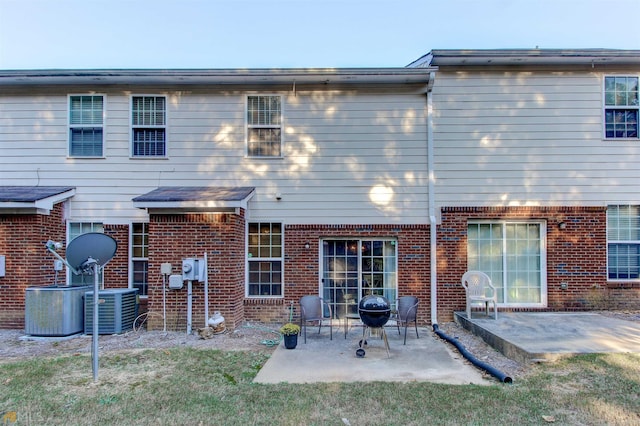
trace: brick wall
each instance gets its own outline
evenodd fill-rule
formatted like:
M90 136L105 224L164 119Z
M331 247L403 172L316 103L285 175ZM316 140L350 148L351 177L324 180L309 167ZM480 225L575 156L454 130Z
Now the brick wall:
M298 302L301 297L308 294L318 294L319 282L319 240L324 237L339 238L355 238L396 237L398 242L398 295L416 295L420 300L419 323L423 325L429 321L430 292L429 243L429 225L338 225L334 226L320 225L285 225L285 295L284 299L249 299L245 301L245 313L247 320L274 323L288 322L290 305L293 301L295 322L298 320ZM304 247L308 241L309 249Z
M161 263L172 263L173 274L181 274L182 258L203 258L205 250L208 256L209 306L209 315L212 316L214 311L220 311L224 317L227 328L236 328L244 319L243 301L245 292L244 260L245 240L244 210L239 214L213 214L151 215L149 226L149 296L148 305L149 315L148 326L152 329L159 329L163 328L162 317L163 307ZM187 323L187 283L181 290L168 290L166 294L166 322L168 330L186 331ZM205 326L204 309L204 284L194 281L192 295L192 330Z
M104 233L115 239L117 243L117 249L115 255L104 268L104 288L128 288L129 278L128 274L129 266L129 225L112 225L104 224Z
M516 220L545 220L547 224L547 278L548 310L562 311L620 308L627 306L640 306L638 283L607 283L606 258L606 207L497 207L479 208L452 207L442 209L442 222L438 229L438 313L441 320L450 322L454 311L465 310L465 294L460 282L461 275L467 270L467 221L471 219ZM560 222L565 224L564 230L560 228Z
M54 284L54 273L53 264L55 257L45 249L46 240L65 241L66 226L64 219L64 203L58 203L53 209L49 215L0 215L0 254L6 255L6 276L0 278L0 328L15 329L24 329L24 307L25 291L27 287L37 285L49 285ZM59 282L65 283L64 270L59 275ZM59 252L64 257L64 249Z

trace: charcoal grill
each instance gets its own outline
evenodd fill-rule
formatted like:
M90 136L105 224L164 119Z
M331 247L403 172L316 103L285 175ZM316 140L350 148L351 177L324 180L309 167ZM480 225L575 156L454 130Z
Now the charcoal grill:
M363 347L367 346L367 335L371 338L371 331L375 329L380 331L383 340L387 351L387 355L390 356L390 350L384 326L389 320L391 312L391 308L389 300L382 296L370 295L362 298L358 306L358 310L360 318L364 326L362 339L359 343L359 348L356 352L356 357L364 357L365 353Z

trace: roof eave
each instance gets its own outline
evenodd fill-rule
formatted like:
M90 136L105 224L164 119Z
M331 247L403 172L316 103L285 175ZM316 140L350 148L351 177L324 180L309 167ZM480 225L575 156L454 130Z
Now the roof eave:
M428 66L526 66L558 66L562 65L585 66L609 65L632 66L640 65L640 50L590 49L499 49L495 50L434 50L413 63L421 63Z
M251 84L264 85L289 84L351 84L424 84L428 82L430 76L429 71L424 69L390 68L350 68L348 69L303 69L205 70L182 70L178 69L158 70L18 70L0 71L0 86L74 85L94 85L92 86L126 84L143 85L247 85Z
M49 215L54 206L59 203L67 200L75 195L75 189L73 188L63 192L47 197L42 198L34 201L25 201L21 202L15 201L10 201L0 202L0 211L4 214L32 214Z

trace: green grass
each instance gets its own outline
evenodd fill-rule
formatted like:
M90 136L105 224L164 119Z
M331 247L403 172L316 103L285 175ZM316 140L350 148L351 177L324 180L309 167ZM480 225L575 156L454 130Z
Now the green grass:
M491 386L434 384L430 383L383 383L279 384L275 385L253 384L252 379L268 357L264 354L176 348L168 350L149 350L100 356L99 382L93 383L90 357L74 356L31 360L0 365L0 413L15 413L16 425L122 425L204 424L239 425L345 425L345 419L352 425L418 425L547 424L547 420L555 420L555 424L640 424L640 355L625 354L580 356L551 364L532 367L530 374L511 385L496 383Z

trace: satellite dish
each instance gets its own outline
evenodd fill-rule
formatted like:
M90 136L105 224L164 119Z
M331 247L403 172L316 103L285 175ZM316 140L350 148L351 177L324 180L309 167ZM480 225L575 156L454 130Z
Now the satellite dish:
M86 233L79 236L72 240L68 245L66 251L66 257L67 261L72 268L78 271L83 271L87 270L88 262L91 258L98 266L103 266L112 259L115 254L117 247L117 242L109 235L102 233L92 232L94 233Z

